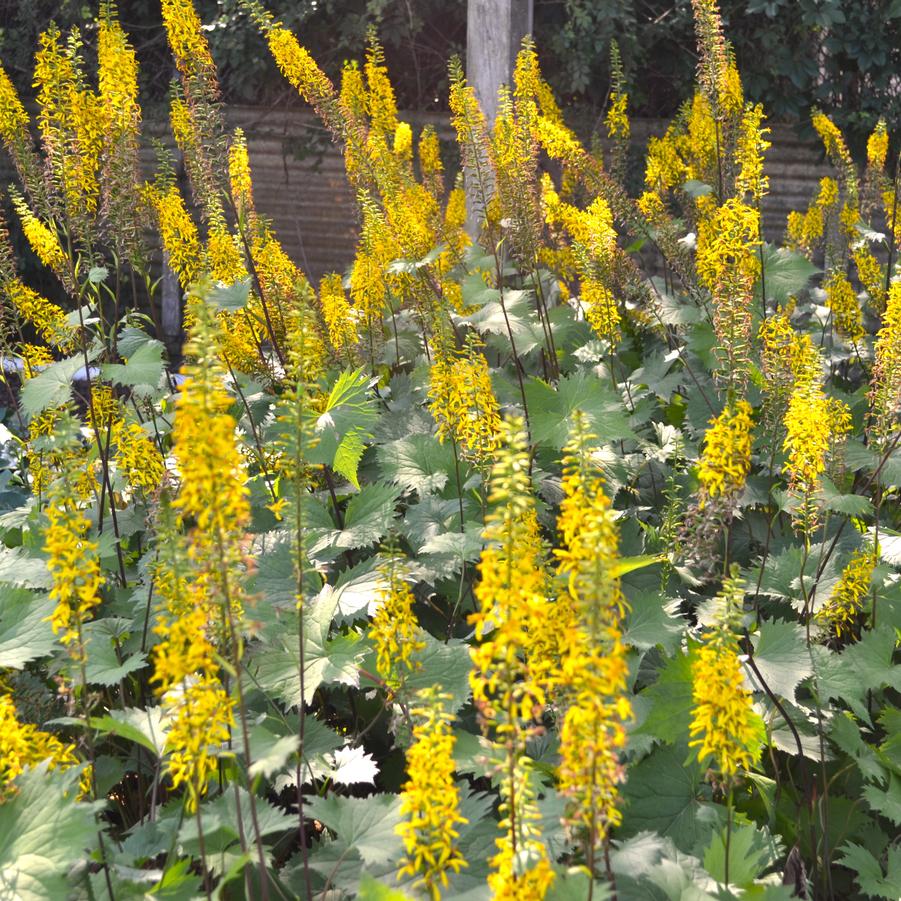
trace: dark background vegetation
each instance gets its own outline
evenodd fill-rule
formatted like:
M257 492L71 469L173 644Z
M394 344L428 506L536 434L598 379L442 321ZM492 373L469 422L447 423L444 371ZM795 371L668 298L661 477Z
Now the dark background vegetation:
M901 0L721 0L723 16L750 98L763 101L772 119L804 123L812 106L834 111L858 147L878 117L883 114L894 128L901 124ZM603 109L609 85L609 45L612 37L619 39L635 113L655 117L671 116L689 93L696 59L690 0L535 0L535 35L547 77L575 119L588 129ZM446 63L451 54L464 52L466 0L270 0L268 6L308 46L330 75L337 75L345 58L360 58L368 26L375 25L383 42L402 109L441 109L446 103ZM279 77L261 39L235 0L199 0L198 5L212 43L227 101L251 104L298 103L297 98ZM53 19L62 27L80 23L85 29L87 42L98 3L79 0L0 0L0 56L27 95L37 34ZM147 104L165 99L172 68L160 22L159 0L119 0L119 13L140 53Z

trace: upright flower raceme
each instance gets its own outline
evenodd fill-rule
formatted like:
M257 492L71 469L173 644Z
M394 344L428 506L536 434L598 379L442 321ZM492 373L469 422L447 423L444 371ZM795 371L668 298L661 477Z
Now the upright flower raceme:
M529 475L527 443L521 420L503 423L500 446L491 473L489 501L492 505L484 532L486 543L479 565L480 580L475 590L478 608L471 618L477 643L471 650L473 668L469 680L484 729L495 734L507 757L500 763L503 836L497 840L498 852L491 860L493 871L488 880L496 898L540 901L554 877L536 826L538 816L528 768L523 758L531 723L547 701L542 681L533 678L527 664L530 649L539 633L550 626L545 593L546 579L537 559L534 537L528 526L528 513L534 506Z
M410 711L415 721L413 729L413 743L407 752L407 780L402 789L400 811L404 818L397 828L404 844L405 855L398 876L412 875L434 901L440 898L442 889L448 886L448 872L457 872L467 865L456 844L459 834L459 826L468 822L460 813L460 793L453 779L455 764L453 755L454 741L451 725L453 717L440 706L447 699L432 690L420 693L417 706Z
M870 401L870 415L868 429L882 448L886 448L898 430L898 414L901 409L901 282L893 281L890 286L882 327L877 335L874 347L875 362L869 395Z
M816 613L815 619L837 639L852 638L862 619L864 602L869 592L873 574L877 561L877 555L871 542L854 552L843 570L840 578L828 600Z
M84 659L85 649L82 628L92 610L100 603L100 589L104 581L99 562L99 545L88 537L90 522L78 503L77 496L68 471L71 462L64 467L62 476L51 490L47 511L48 525L44 532L44 549L48 556L47 564L52 580L50 598L57 604L51 618L54 633L60 634L62 643L68 646L74 659L79 662ZM85 462L76 456L74 465Z
M401 571L402 562L398 557L393 557L379 569L386 584L382 596L382 602L372 621L370 632L376 651L378 672L392 691L402 690L407 676L421 665L415 658L416 654L425 648L421 630L413 610L414 596Z
M588 433L581 414L575 420L564 460L563 497L558 523L563 547L555 552L559 560L558 571L565 594L557 602L572 605L575 619L563 640L566 649L558 679L565 713L561 730L560 792L569 800L568 819L571 829L585 835L592 855L610 829L621 822L617 787L624 777L619 757L626 744L625 724L632 712L627 693L628 666L621 627L626 606L617 577L618 537L612 504L591 458L593 436Z
M439 351L430 371L429 399L431 412L437 423L439 439L443 441L450 437L464 454L470 455L476 462L483 463L489 461L498 444L501 424L498 403L494 394L487 361L478 344L471 338L461 352Z
M743 583L734 575L725 582L719 597L715 624L705 635L692 657L691 667L694 705L692 715L689 746L697 749L698 760L713 766L726 782L730 782L742 771L747 771L756 759L762 732L762 722L754 710L751 692L745 689L737 642L732 632L732 621L743 597Z
M726 406L718 416L711 420L704 439L704 446L698 468L698 476L701 487L701 495L699 503L702 508L712 499L721 498L732 501L743 489L750 469L752 440L752 407L744 400L738 400Z

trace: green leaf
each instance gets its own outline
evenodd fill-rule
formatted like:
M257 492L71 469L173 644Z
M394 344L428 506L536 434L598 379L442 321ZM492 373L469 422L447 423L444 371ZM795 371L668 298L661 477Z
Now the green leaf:
M138 653L127 655L116 647L116 638L121 620L106 618L85 624L83 631L87 648L86 676L89 683L106 686L116 685L129 674L142 668L148 664L146 654Z
M780 305L785 304L791 295L796 295L804 289L815 274L821 271L803 255L783 248L777 249L767 243L763 249L763 282L766 288L767 298L773 300Z
M703 856L704 867L711 876L719 882L725 883L727 871L729 884L746 888L778 859L781 853L781 847L766 830L759 829L752 823L735 823L729 835L726 827L715 833ZM727 843L729 847L727 867Z
M30 549L21 546L10 548L0 544L0 583L22 588L48 589L52 587L52 579L48 570L45 558L33 555Z
M866 497L854 494L842 494L828 478L824 477L822 481L822 493L824 506L830 511L852 517L862 517L870 515L873 511L872 502Z
M623 639L626 644L639 650L646 650L659 645L668 653L673 653L679 644L684 623L682 618L674 614L678 607L679 600L663 597L657 592L643 591L628 595L630 608L625 625L625 633Z
M620 398L607 383L593 375L581 371L561 379L556 390L541 379L533 378L526 383L525 390L529 410L533 442L546 444L557 449L562 449L568 441L573 411L580 410L586 417L589 431L597 436L599 441L605 443L634 437L627 415Z
M406 684L411 691L437 686L445 693L450 694L449 709L454 713L467 702L470 693L469 676L472 666L469 646L462 641L452 640L446 643L439 641L426 633L423 638L427 646L413 657L420 667L407 677Z
M90 727L104 733L117 735L141 745L158 757L163 756L168 731L163 724L163 712L160 706L146 709L133 708L115 709L103 717L96 717L89 720Z
M368 547L376 543L390 531L394 517L394 510L398 497L398 490L392 486L375 483L366 486L348 502L344 519L344 528L337 536L335 542L336 547L353 549Z
M150 340L136 348L124 364L103 364L102 369L104 377L117 384L133 387L145 387L153 389L157 387L162 376L163 370L163 355L164 347L160 341Z
M258 729L254 734L256 739L251 741L251 752L252 762L248 771L251 778L262 776L268 778L284 768L298 748L299 739L297 735L275 736ZM260 736L266 736L265 742Z
M442 444L434 434L415 434L377 447L376 455L381 475L385 480L398 485L406 491L416 491L420 497L441 491L454 476L454 461L452 447L447 443Z
M639 697L650 705L648 715L636 731L640 734L648 735L665 742L674 742L687 739L693 703L691 667L689 655L679 653L668 659L656 682L640 693Z
M623 794L627 807L623 830L624 834L631 835L644 831L652 831L671 838L681 850L691 852L697 845L705 844L712 829L718 825L718 813L714 806L700 800L706 791L695 752L682 745L676 747L662 746L630 770Z
M378 409L369 389L369 375L362 368L352 371L348 370L341 373L332 387L323 410L314 425L319 440L317 445L309 451L310 462L328 465L341 474L357 487L357 468L363 452L365 441L371 438L371 429L378 416Z
M75 865L86 858L86 850L96 843L96 826L91 805L75 802L81 768L72 768L62 772L48 770L47 763L23 772L16 780L17 791L0 806L0 896L21 901L57 901L70 895L65 875Z
M895 845L889 848L887 856L888 872L884 873L878 861L869 850L853 842L847 842L840 850L841 855L836 861L856 873L856 880L863 894L871 898L884 899L888 901L897 901L901 896L901 846Z
M99 284L105 281L109 273L107 267L103 266L94 266L89 270L88 277L89 284Z
M217 310L234 311L242 309L247 305L251 290L251 278L248 276L230 285L220 284L212 289L207 296L207 302Z
M359 890L356 896L357 901L412 901L412 897L402 892L375 880L368 875L364 875L361 880Z
M865 633L860 642L850 646L841 654L831 653L822 648L816 663L820 701L836 700L848 705L858 718L867 724L871 723L866 698L868 693L888 686L901 691L901 667L893 665L893 654L896 642L895 629L885 626L881 626L876 629Z
M320 797L309 798L305 806L308 816L317 819L337 835L343 845L355 849L367 865L379 865L400 859L403 851L401 841L395 830L400 821L400 798L395 795L375 795L365 798L343 797L334 794L324 798Z
M775 694L791 701L795 701L795 690L797 685L812 674L813 668L811 657L806 645L803 629L798 625L782 621L767 621L761 623L759 635L751 638L755 648L754 661L764 681ZM745 670L752 684L762 691L762 686L756 686L756 676L749 667Z
M33 418L46 410L66 403L71 397L73 376L84 367L84 357L76 356L50 364L36 376L26 381L21 390L20 395L22 410L29 418Z
M32 591L0 584L0 668L20 669L27 663L50 653L55 643L55 637L48 619L55 608L55 603L45 596L37 595Z

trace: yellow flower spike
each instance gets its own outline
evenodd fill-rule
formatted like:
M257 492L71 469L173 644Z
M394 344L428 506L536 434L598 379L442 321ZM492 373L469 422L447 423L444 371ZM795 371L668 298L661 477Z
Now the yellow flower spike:
M430 372L429 401L432 415L436 422L439 441L451 438L462 452L480 463L488 462L498 445L501 427L499 408L494 392L487 361L478 344L471 339L462 351L455 353L438 350Z
M864 602L869 593L872 577L877 561L877 554L872 544L868 544L852 554L828 600L817 612L815 616L816 621L825 627L831 635L838 639L852 639L860 622Z
M880 119L867 141L867 165L874 170L880 172L884 169L889 147L889 139L885 121L884 119Z
M364 68L367 86L367 108L373 130L382 134L386 139L394 134L397 124L397 107L394 93L385 64L382 46L372 33L369 40Z
M378 672L392 691L402 690L407 676L421 666L413 657L426 647L413 609L414 597L402 571L403 563L400 558L393 557L379 567L379 571L386 585L382 593L382 602L370 625L370 636L376 649Z
M717 602L716 621L713 628L706 633L699 648L693 653L691 662L693 705L689 747L697 748L698 759L702 764L710 763L727 783L731 782L741 773L749 770L758 757L763 729L762 722L754 710L752 693L745 688L737 641L732 633L733 621L740 613L744 594L744 585L734 568L731 576L725 580Z
M744 399L725 407L719 415L710 421L709 427L705 434L703 452L698 464L698 477L701 487L700 507L703 507L707 499L721 497L732 499L743 490L751 465L752 429L752 408Z
M412 147L413 143L412 130L409 124L405 122L399 122L396 127L394 134L393 147L394 154L400 159L408 161L412 159Z
M50 597L57 605L50 619L54 633L61 634L61 642L68 647L74 660L82 661L85 653L81 630L90 613L100 602L99 592L104 580L99 563L99 545L87 537L90 526L88 518L78 506L74 488L68 479L70 474L66 473L51 491L50 502L46 510L48 525L44 532L44 550L48 557L47 565L52 581Z
M13 204L21 222L23 231L29 244L42 263L53 271L63 284L67 286L70 284L69 260L61 244L57 233L36 217L20 195L11 189Z
M116 448L114 458L115 465L124 475L129 485L145 494L151 494L159 488L165 474L165 466L164 461L157 447L138 423L122 423L114 428L113 439Z
M166 188L148 188L148 194L157 215L163 246L168 255L170 265L177 274L183 286L188 287L199 278L205 267L205 259L197 227L190 215L179 190L174 184Z
M234 204L240 219L244 219L253 209L252 181L247 143L244 133L241 129L236 129L233 139L229 148L228 161L230 188Z
M323 318L328 330L329 340L335 352L340 354L344 351L352 351L359 342L352 308L347 300L340 275L336 273L331 273L321 278L319 300Z
M467 865L456 845L460 826L468 822L460 813L460 793L453 779L455 764L453 753L455 741L451 728L453 717L440 706L449 699L433 689L420 692L410 713L414 720L413 743L407 752L407 780L402 787L400 809L403 820L395 829L403 841L405 853L398 872L398 878L408 875L417 877L415 885L422 887L433 901L437 901L448 884L448 873L457 872Z
M886 448L898 428L897 418L901 405L901 282L893 281L890 286L882 327L876 337L874 348L874 364L870 392L871 417L868 430L882 448Z
M740 167L736 180L736 190L740 196L747 193L755 203L759 203L768 190L768 179L764 172L764 154L771 144L765 137L771 130L762 126L764 116L762 104L748 106L744 113L741 123L736 150L736 161Z
M616 343L620 336L620 323L621 319L618 306L616 302L604 284L592 278L587 278L582 281L581 294L581 299L586 308L585 317L597 335L612 344Z
M865 244L853 250L852 255L857 271L858 279L868 293L874 312L882 313L885 309L887 296L885 282L885 276L881 265L875 256Z
M610 103L605 118L608 137L614 139L627 140L630 135L630 124L627 113L628 97L626 93L612 92L610 99Z
M626 743L625 724L632 716L628 693L628 666L621 634L622 620L627 608L616 572L619 539L612 502L604 491L603 480L591 460L596 438L588 432L581 414L574 421L564 458L563 493L558 524L562 547L556 550L559 578L566 589L554 606L569 607L572 619L559 638L564 654L553 683L564 699L565 714L561 728L559 791L568 799L567 820L570 829L601 843L610 828L621 822L618 785L624 778L619 756Z
M11 149L17 147L28 134L30 120L5 69L0 65L0 138L7 147Z
M215 67L210 51L208 42L202 32L202 25L191 0L162 0L162 16L168 39L177 66L183 77L188 79L200 76L208 78L215 78Z
M33 724L20 722L13 697L5 692L0 695L0 804L16 791L14 780L27 768L47 760L51 769L66 769L79 763L72 744L64 744L52 734L39 729Z
M826 293L826 305L831 311L835 328L839 335L852 343L859 342L864 336L865 332L863 327L862 314L856 293L842 270L836 269L830 272L823 286Z
M61 308L26 285L18 277L0 284L0 290L23 321L29 323L48 344L54 345L65 351L71 349L75 338L74 329L68 325L65 313Z

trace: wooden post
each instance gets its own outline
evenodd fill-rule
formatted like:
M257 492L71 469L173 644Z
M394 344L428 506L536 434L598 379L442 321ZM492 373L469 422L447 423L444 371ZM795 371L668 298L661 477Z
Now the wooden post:
M533 0L467 0L467 80L472 86L490 127L497 113L497 91L502 84L510 84L515 60L523 38L532 32L533 10Z
M468 83L472 86L490 130L496 117L498 108L498 90L502 84L510 84L516 57L523 38L532 32L533 16L533 0L467 0L467 40L466 73ZM477 237L479 226L473 211L472 204L468 201L467 229L473 237Z

